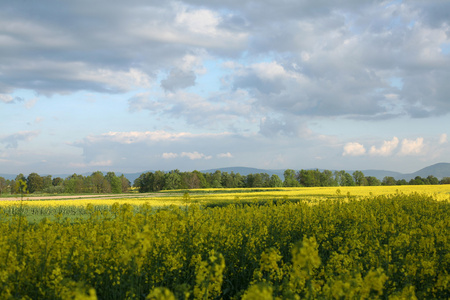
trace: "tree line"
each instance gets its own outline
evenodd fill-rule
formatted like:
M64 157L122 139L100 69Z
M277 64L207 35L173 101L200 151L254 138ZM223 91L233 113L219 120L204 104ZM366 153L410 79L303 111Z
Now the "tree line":
M88 176L74 174L65 178L58 177L52 178L52 175L42 176L36 173L31 173L26 177L22 174L17 175L15 179L9 181L0 176L0 194L19 194L25 190L28 193L42 193L57 194L66 193L71 194L94 193L124 193L130 191L131 183L124 175L118 176L113 172L108 172L105 176L102 172L98 171Z
M439 181L435 176L431 175L425 178L418 176L408 182L404 179L400 180L396 180L392 177L384 177L381 181L377 178L373 176L366 176L360 171L356 171L351 174L345 171L315 170L303 170L297 171L290 169L284 170L284 180L281 180L279 176L275 174L271 175L264 173L249 174L244 176L233 172L222 172L218 170L213 173L203 173L198 171L188 172L181 172L178 170L174 170L167 172L160 171L143 173L134 181L133 186L137 188L140 192L151 192L163 190L182 189L215 188L244 188L267 187L297 187L342 186L367 186L390 185L398 185L443 184L450 184L450 177L446 177Z
M450 184L450 177L445 177L441 180L432 175L425 178L418 176L408 181L404 179L398 180L388 175L381 180L373 176L366 176L360 171L355 171L351 174L345 171L315 170L303 170L297 171L288 168L284 173L284 181L276 174L259 173L244 175L232 172L222 172L218 170L212 173L203 173L199 171L185 172L174 170L167 172L159 171L142 173L139 177L134 180L133 185L140 193L164 190L183 189L216 188L246 188L269 187L299 187L354 186L403 185L442 184ZM118 176L113 172L104 173L97 171L88 176L74 174L65 178L48 176L41 176L36 173L31 173L26 177L22 174L17 175L13 181L0 177L0 194L20 194L26 185L27 193L47 193L52 194L67 193L71 194L92 193L127 193L131 187L131 183L123 174Z

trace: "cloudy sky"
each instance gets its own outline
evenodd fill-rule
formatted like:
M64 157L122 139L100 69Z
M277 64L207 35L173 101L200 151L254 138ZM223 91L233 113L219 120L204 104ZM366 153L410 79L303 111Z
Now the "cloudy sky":
M343 0L298 1L281 0L195 0L173 1L136 0L126 1L63 1L55 0L31 1L0 1L0 173L28 173L52 174L96 171L137 172L148 170L188 170L238 166L277 169L383 169L408 173L438 162L450 162L450 13L450 2L445 0L377 1Z

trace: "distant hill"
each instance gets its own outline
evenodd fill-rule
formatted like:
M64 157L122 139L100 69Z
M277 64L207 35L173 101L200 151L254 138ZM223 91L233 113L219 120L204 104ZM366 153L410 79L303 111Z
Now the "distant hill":
M432 175L436 177L440 180L444 177L450 177L450 163L438 163L433 165L432 165L410 174L405 174L405 176L410 176L409 179L412 179L416 177L416 176L425 177Z
M413 173L404 174L399 172L390 171L384 170L361 170L365 176L372 176L377 178L381 180L386 176L393 177L397 180L404 179L408 181L418 176L425 178L430 175L437 177L440 181L444 177L450 177L450 163L438 163L433 165L426 167ZM284 170L269 170L252 168L242 167L228 167L224 168L212 169L201 171L203 173L212 173L218 170L222 172L226 172L230 173L232 171L239 174L244 175L259 173L266 173L270 175L274 174L278 175L282 179L284 179ZM351 174L356 170L345 170L347 173ZM320 169L318 170L322 171L325 169ZM329 170L334 172L336 170ZM296 168L295 171L299 171Z
M11 180L15 179L17 175L7 174L0 174L0 177L2 177L6 179L7 180Z
M397 172L384 170L375 170L371 169L367 170L361 170L365 176L373 176L381 180L387 176L393 177L397 180L404 179L408 181L418 176L425 178L430 175L437 177L440 181L444 177L450 177L450 163L437 163L424 168L412 173L405 174ZM232 172L240 174L244 176L251 174L262 173L266 173L270 175L275 174L279 176L283 181L284 177L284 169L263 169L244 167L227 167L225 168L210 169L199 171L203 173L213 173L217 170L230 173ZM155 172L153 171L142 171L144 172L132 173L123 173L125 177L133 184L134 180L139 177L142 173L149 172ZM17 175L9 174L0 174L0 177L11 180L15 179ZM56 175L52 175L53 178L58 177L65 178L73 174L60 174ZM92 172L87 172L80 175L87 176L92 175ZM347 172L351 174L356 170L345 170ZM117 172L116 175L120 176L122 173ZM325 169L320 169L318 170L322 171ZM298 168L293 170L298 171ZM29 174L23 174L26 176ZM45 174L40 175L44 176Z

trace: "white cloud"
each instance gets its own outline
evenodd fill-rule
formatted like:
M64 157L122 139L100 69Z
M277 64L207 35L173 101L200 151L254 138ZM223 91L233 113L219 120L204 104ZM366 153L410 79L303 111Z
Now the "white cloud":
M34 106L38 100L37 98L32 98L34 99L31 99L27 101L26 100L25 106L27 109L31 109L33 106L34 108Z
M176 25L180 26L181 28L185 28L194 33L213 36L217 35L218 31L217 27L220 21L218 14L213 11L207 9L203 9L193 10L188 11L186 7L182 7L176 16L175 21Z
M178 155L179 154L170 152L168 153L164 153L162 154L162 158L167 159L172 159L178 157Z
M208 156L202 153L196 151L194 152L182 152L180 156L183 157L187 157L192 160L203 159L207 160L212 158L212 156Z
M95 167L103 167L112 166L113 163L112 160L107 160L103 161L93 161L86 163L70 163L69 166L74 168L78 168Z
M221 153L217 154L217 157L220 158L233 158L233 155L229 152L225 153Z
M371 155L388 156L392 154L392 153L397 147L399 143L399 139L396 137L395 137L390 141L384 141L382 146L378 149L374 146L372 146L369 152Z
M14 100L15 99L11 96L10 95L0 94L0 101L6 103L12 103Z
M418 155L423 154L424 146L424 140L421 136L415 140L413 140L403 139L401 149L399 154L402 155Z
M9 103L13 103L22 101L25 99L18 97L14 97L10 95L4 94L0 94L0 102Z
M446 133L442 133L444 134L441 134L439 141L439 144L444 144L448 142L448 138Z
M365 154L366 153L366 149L365 148L362 144L355 142L350 142L345 145L344 148L343 156L360 156Z
M145 142L172 141L184 139L188 139L206 137L213 137L230 135L231 134L226 132L220 133L209 133L197 134L186 132L173 133L162 130L156 131L148 131L142 132L138 131L122 132L110 132L99 135L93 135L86 137L86 140L90 142L109 141L117 142L123 144L131 144Z

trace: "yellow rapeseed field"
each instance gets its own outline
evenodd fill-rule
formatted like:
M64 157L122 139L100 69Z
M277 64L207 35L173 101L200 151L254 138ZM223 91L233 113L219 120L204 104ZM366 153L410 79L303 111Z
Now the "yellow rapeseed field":
M225 190L180 192L177 196L141 199L100 199L61 201L68 209L59 211L53 219L43 218L29 222L23 208L41 213L51 212L41 205L52 205L58 201L29 201L16 210L8 210L4 202L0 215L0 299L258 299L450 299L450 210L449 191L447 186L407 187L334 188L260 189L253 193L246 190ZM72 210L74 201L80 204L83 217L64 218L78 209ZM207 203L227 201L232 205L215 206L195 205L209 199ZM178 204L156 210L150 203L166 203ZM282 201L251 201L276 198Z
M417 193L427 195L431 195L438 200L450 200L450 185L405 185L403 186L374 186L330 187L268 188L244 189L194 189L187 191L189 194L189 203L206 204L212 204L220 202L252 200L275 200L279 199L294 200L302 199L311 202L336 198L351 197L361 199L368 196L375 196L404 193L405 194ZM176 195L167 196L166 194L175 192L174 191L160 191L161 196L155 195L151 197L98 199L74 199L52 200L52 196L45 200L34 200L31 198L24 197L22 204L32 207L46 207L65 206L84 207L89 204L96 206L111 205L114 203L138 206L144 204L156 207L160 207L174 205L185 205L187 200L183 198L183 191L179 191ZM18 201L0 201L0 207L14 206L18 205Z

